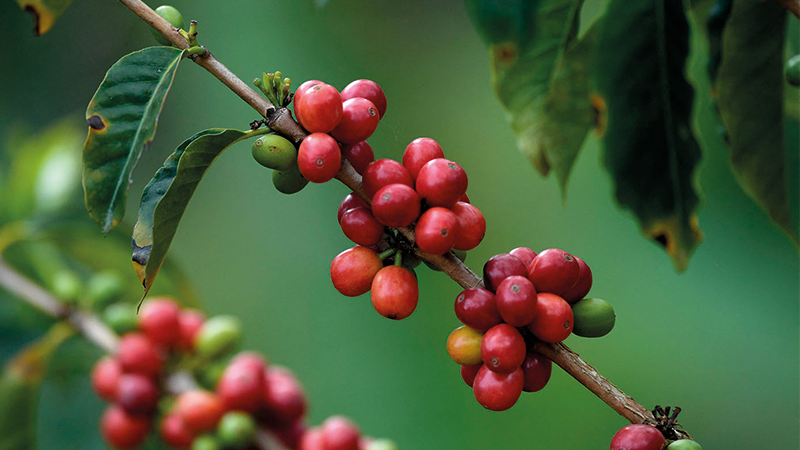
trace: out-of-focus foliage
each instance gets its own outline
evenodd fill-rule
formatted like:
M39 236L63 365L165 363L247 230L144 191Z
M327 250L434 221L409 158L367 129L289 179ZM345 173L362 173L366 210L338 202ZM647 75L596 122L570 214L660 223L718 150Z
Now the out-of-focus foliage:
M28 11L33 15L35 23L34 26L34 33L37 35L42 35L48 32L68 7L69 7L73 0L16 0L21 9Z

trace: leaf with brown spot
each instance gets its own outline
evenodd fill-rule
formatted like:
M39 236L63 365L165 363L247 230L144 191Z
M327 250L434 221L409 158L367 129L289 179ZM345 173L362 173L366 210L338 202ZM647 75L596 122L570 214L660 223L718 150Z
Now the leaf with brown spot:
M22 9L29 12L33 15L35 23L34 26L34 31L37 36L41 36L51 29L56 21L71 4L74 0L17 0L17 2Z

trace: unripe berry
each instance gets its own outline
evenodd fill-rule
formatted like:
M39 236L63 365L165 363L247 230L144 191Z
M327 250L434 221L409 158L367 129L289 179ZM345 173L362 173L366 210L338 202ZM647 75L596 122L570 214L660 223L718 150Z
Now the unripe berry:
M290 195L299 192L308 184L308 180L301 173L298 166L294 165L289 169L285 171L273 171L271 180L276 190L284 194Z
M177 344L180 339L180 330L179 321L180 307L172 298L164 297L150 299L143 304L139 318L139 326L146 336L154 342L169 347Z
M702 450L702 447L695 441L688 439L681 439L671 442L667 448L667 450Z
M384 117L387 107L387 99L385 94L380 86L372 80L360 79L352 82L345 87L341 92L341 98L343 102L350 99L360 97L368 100L373 103L376 108L380 118Z
M456 298L454 307L457 318L464 324L476 330L484 332L503 321L497 308L495 295L491 292L485 289L479 288L471 288L461 292Z
M481 342L483 338L483 333L466 326L456 328L448 337L447 342L447 350L448 354L455 363L462 365L475 365L481 363Z
M601 299L593 298L584 298L572 306L574 321L573 333L582 337L601 337L609 333L614 327L616 315L612 306L607 302Z
M227 353L231 353L237 349L241 343L242 337L242 325L237 317L230 315L219 315L211 318L206 321L201 328L195 342L196 351L199 355L210 358L217 357Z
M473 392L476 399L481 405L490 410L495 411L503 411L509 409L516 403L520 396L524 385L524 377L521 367L508 374L500 374L491 370L484 365L479 370L473 382Z
M322 440L325 450L358 450L358 443L360 435L359 429L348 419L342 416L331 416L323 422L321 428L322 436Z
M174 7L167 5L162 5L155 9L155 12L160 16L166 20L173 26L180 29L183 29L185 25L184 19L181 13ZM157 42L162 45L167 46L173 45L171 41L155 29L151 28L151 33Z
M205 391L189 391L182 394L177 398L174 408L174 413L179 416L188 430L195 435L214 430L225 411L224 405L221 399L215 394Z
M353 297L361 295L367 292L371 289L376 274L383 268L383 264L376 252L366 247L361 246L358 246L345 250L335 257L331 263L330 270L331 280L337 291L346 296Z
M214 435L210 434L205 434L207 435L198 436L194 441L191 446L191 450L223 450L222 446L219 441Z
M520 367L526 356L526 345L522 336L516 328L504 323L493 327L485 333L481 342L481 358L485 366L494 371L500 373L509 373L514 371Z
M610 450L661 450L666 444L665 440L660 431L650 425L638 424L633 424L620 429L612 438L610 446Z
M241 448L245 447L253 441L257 429L255 421L249 414L238 412L229 412L222 417L217 429L217 435L222 446L228 448Z
M339 170L341 165L341 153L338 142L328 134L320 133L312 133L303 140L298 151L297 163L302 176L309 181L315 183L323 183L333 179Z
M426 163L420 170L417 177L415 187L417 192L421 198L426 200L428 205L433 206L440 206L448 208L452 207L466 191L468 184L466 172L455 162L442 158L437 158Z
M125 372L134 372L152 376L156 376L161 372L165 360L165 356L159 348L149 339L144 334L138 333L131 333L121 337L117 358Z
M110 304L103 312L103 320L117 335L121 335L138 330L139 317L137 314L135 305L122 302Z
M371 288L371 299L373 306L379 314L393 320L403 320L412 314L416 308L419 297L419 290L416 277L412 271L403 267L394 265L385 267L376 274L373 280Z
M424 212L419 218L415 231L416 243L421 250L432 255L441 255L448 252L453 246L455 242L459 231L458 226L458 221L453 212L448 209L440 207L433 207Z
M121 365L115 358L109 357L105 357L97 361L92 370L91 378L91 382L93 389L98 396L103 399L108 401L112 401L116 398L116 394L120 378L123 372Z
M151 424L151 419L144 417L138 417L130 414L120 407L113 405L106 409L101 419L100 426L101 432L105 441L111 446L118 449L133 449L143 443L149 431Z
M251 148L251 152L254 159L263 166L272 169L281 171L288 170L296 164L297 158L297 149L291 142L281 136L272 134L268 134L255 140Z

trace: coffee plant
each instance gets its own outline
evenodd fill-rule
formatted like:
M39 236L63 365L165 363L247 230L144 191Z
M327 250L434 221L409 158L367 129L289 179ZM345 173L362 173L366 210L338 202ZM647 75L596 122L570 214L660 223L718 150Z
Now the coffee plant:
M800 4L792 0L534 1L376 4L338 0L330 2L147 5L139 0L110 5L18 0L20 11L3 6L5 41L21 40L22 11L32 13L40 51L21 57L34 41L7 48L0 176L0 353L5 360L0 383L0 450L43 448L331 450L387 450L401 448L606 448L613 450L678 450L723 447L797 448L798 350L798 195ZM615 221L595 208L616 212L579 154L597 152L615 203L632 217L647 242L634 237L627 219ZM480 54L481 65L447 59L463 47ZM128 223L131 186L142 191L133 223ZM223 233L199 238L196 230L213 223ZM67 114L88 101L82 125ZM255 182L248 192L231 193L238 181ZM226 149L249 147L247 158L238 160ZM224 47L238 32L252 34L234 47ZM242 51L235 73L222 62ZM83 99L59 84L68 75ZM37 65L53 59L57 73ZM709 151L727 149L728 162ZM531 177L531 168L556 184ZM207 119L227 126L207 129Z

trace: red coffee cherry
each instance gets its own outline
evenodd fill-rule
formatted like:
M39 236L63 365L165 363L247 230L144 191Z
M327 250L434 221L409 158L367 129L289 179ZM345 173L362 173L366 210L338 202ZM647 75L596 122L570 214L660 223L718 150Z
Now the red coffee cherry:
M98 396L103 399L109 401L114 401L119 383L120 378L123 372L121 365L115 358L107 356L97 361L92 370L91 378L91 382L93 389Z
M184 424L187 430L196 435L204 433L215 429L219 421L226 411L222 399L215 394L205 391L196 390L183 393L176 400L174 408L174 413L180 417Z
M415 181L421 168L428 162L434 159L440 158L444 158L444 154L440 145L434 140L430 138L418 138L409 143L404 152L402 158L402 162Z
M127 373L120 376L116 394L115 402L129 413L135 415L141 415L150 416L155 410L159 400L159 392L158 387L151 377L142 374L134 373Z
M173 299L166 297L152 298L144 303L139 318L139 327L149 339L156 343L169 347L174 346L180 339L180 330L179 321L180 307Z
M520 367L526 356L526 345L524 339L517 329L507 324L503 323L495 326L486 332L481 343L481 357L485 366L498 373L509 373L514 371Z
M188 449L190 448L195 437L184 425L182 419L173 413L165 415L160 424L160 434L163 440L171 447L178 449Z
M493 371L484 365L479 370L473 382L473 392L476 399L483 407L493 411L503 411L512 407L520 397L524 383L524 377L521 367L508 374L500 374Z
M475 330L467 326L461 326L452 331L448 337L446 346L448 354L455 363L462 365L475 365L481 363L481 342L483 338L483 333Z
M380 118L384 117L387 107L387 99L385 94L380 86L372 80L360 79L352 82L345 87L341 93L341 98L343 102L350 99L358 97L366 99L372 102L377 109Z
M458 221L458 231L453 248L464 251L471 250L478 246L485 236L486 230L486 222L484 217L478 208L468 203L459 201L451 208Z
M215 391L225 407L226 411L242 411L253 413L262 405L261 397L264 389L264 378L265 364L252 356L245 355L245 358L232 361L225 370L217 383Z
M188 352L194 350L194 342L206 320L205 315L200 311L192 309L185 309L180 312L179 318L180 338L177 344L177 348Z
M356 246L342 252L333 259L330 268L331 279L336 290L343 295L350 297L355 297L363 294L367 292L371 289L375 275L383 268L383 264L376 252L366 247L360 246Z
M496 296L497 308L504 322L515 327L522 327L530 323L535 317L537 310L537 293L533 284L525 277L516 275L505 278L500 284L497 289Z
M462 202L470 204L471 203L469 197L466 192L460 197L459 201Z
M341 219L343 214L349 210L357 207L362 206L367 208L371 208L366 202L355 194L354 193L350 193L343 199L338 208L337 213L337 219L341 224Z
M433 207L424 212L420 217L415 229L416 244L424 252L434 255L441 255L448 252L453 246L459 233L457 217L448 209L440 207Z
M661 450L666 444L665 438L656 428L649 425L639 424L633 424L620 429L612 438L610 446L610 450Z
M269 423L285 426L299 420L306 413L307 403L305 394L299 382L291 371L284 367L272 366L265 373L263 398Z
M323 183L333 179L336 174L339 170L341 165L341 154L339 146L335 139L328 134L320 133L312 133L303 140L298 150L298 166L301 173L306 180L316 183Z
M537 352L529 351L521 366L523 370L524 382L523 391L528 392L536 392L542 389L548 382L550 378L552 370L552 361Z
M331 135L341 142L348 144L354 144L367 139L373 134L378 125L380 118L377 109L371 101L363 98L353 98L344 101L342 116L338 125L331 131Z
M342 117L343 105L338 91L332 86L322 83L312 85L302 93L299 98L295 97L295 115L302 126L310 133L329 133L338 125Z
M475 377L480 369L484 365L480 364L473 365L460 365L460 372L462 379L469 387L473 387Z
M426 200L428 205L433 206L441 206L449 208L453 206L466 191L468 183L466 172L455 162L442 158L437 158L428 162L420 169L416 181L416 190L420 197Z
M297 450L328 450L325 446L323 441L322 430L319 428L310 428L300 437L298 445Z
M121 338L117 356L117 358L125 372L134 372L152 376L156 376L161 372L165 360L165 356L157 346L143 334L139 333L129 333Z
M350 209L342 215L340 222L341 227L346 237L355 243L364 246L369 246L377 244L383 236L385 231L385 226L376 220L370 209L362 206Z
M528 277L533 283L536 288L537 292L546 292L558 295L568 291L577 281L580 273L580 267L577 261L571 254L559 249L546 249L538 254L533 260L528 269Z
M302 98L303 93L313 86L317 84L326 84L321 81L317 80L309 80L302 83L296 90L294 96L292 100L294 105L295 116L297 116L298 102L299 99Z
M573 329L574 323L572 310L570 306L564 299L557 295L549 293L539 293L537 296L537 310L536 315L532 322L528 325L528 329L539 339L546 342L553 343L561 342L569 336Z
M346 144L341 147L342 156L349 161L357 173L363 175L367 165L375 160L374 152L370 144L365 141L361 141L354 144Z
M287 446L292 449L298 448L301 438L307 431L306 422L301 418L286 426L270 427L277 437Z
M398 183L406 185L412 188L414 187L413 180L405 167L396 161L391 159L378 159L368 165L363 174L362 183L364 190L368 197L372 198L383 187L391 184Z
M507 277L516 275L523 276L527 276L528 272L523 262L517 258L507 253L503 253L494 256L487 261L483 268L483 281L486 288L494 293L497 287Z
M376 193L372 200L372 210L373 214L377 220L387 226L398 228L410 225L419 217L421 208L420 199L416 192L407 185L395 183L383 187Z
M465 325L476 330L484 332L503 321L497 308L495 295L491 292L485 289L479 288L471 288L461 292L456 298L454 307L457 318Z
M106 409L101 419L100 426L101 432L105 441L112 447L119 449L133 449L143 443L150 429L151 423L150 418L135 416L128 413L119 406L113 405Z
M561 296L570 304L575 304L587 295L591 289L593 280L591 270L587 264L579 257L574 257L579 264L580 270L578 279L574 285Z
M360 432L356 425L348 419L342 416L331 416L323 422L321 428L322 440L325 450L358 450L358 444L360 436Z
M532 261L537 255L537 253L531 249L527 247L518 247L508 252L519 259L525 264L526 268L529 268Z
M401 266L386 266L375 275L371 288L371 301L376 311L383 316L393 320L401 320L411 315L414 311L418 303L419 293L417 280L413 272Z

